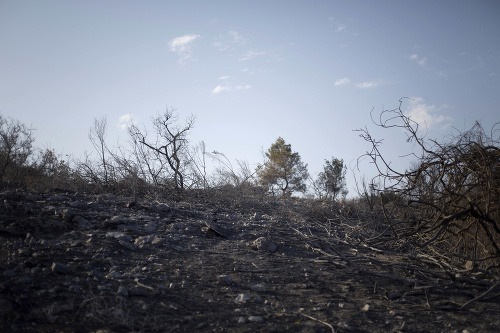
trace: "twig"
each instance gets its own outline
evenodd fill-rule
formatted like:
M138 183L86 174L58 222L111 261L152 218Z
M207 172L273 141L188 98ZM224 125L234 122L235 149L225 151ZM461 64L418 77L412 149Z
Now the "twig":
M303 316L312 320L320 323L330 328L332 333L335 333L335 331L334 327L330 324L326 322L321 320L308 315L300 312L297 313L302 316Z
M489 295L494 292L497 287L500 286L500 281L498 281L487 290L487 291L471 300L463 304L460 308L462 309L466 309L473 303L484 299Z

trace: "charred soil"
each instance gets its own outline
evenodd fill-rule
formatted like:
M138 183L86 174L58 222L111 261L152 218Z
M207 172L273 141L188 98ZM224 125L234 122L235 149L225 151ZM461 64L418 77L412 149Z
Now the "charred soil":
M362 233L369 233L366 217L335 214L327 219L309 214L304 202L241 202L237 205L227 204L222 200L193 198L182 201L142 200L133 204L130 198L110 194L95 195L66 192L35 193L27 192L3 192L0 208L0 332L182 332L498 332L500 328L500 283L498 278L469 267L455 267L430 252L418 251L408 246L373 246L363 240Z

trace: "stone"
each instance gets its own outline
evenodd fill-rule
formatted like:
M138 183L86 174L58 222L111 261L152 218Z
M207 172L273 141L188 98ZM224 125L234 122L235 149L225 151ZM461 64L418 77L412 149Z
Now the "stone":
M246 318L242 316L241 315L238 319L238 324L244 324L246 322Z
M75 209L71 208L66 208L61 211L60 214L63 220L67 222L71 222L75 216L76 214L76 213Z
M152 233L156 231L158 227L158 223L156 222L149 222L144 225L144 231L148 233Z
M249 322L262 322L265 320L260 316L249 316L248 319Z
M154 236L153 240L151 242L152 245L163 245L161 244L165 243L165 239L162 238L157 236Z
M127 241L120 240L119 243L122 246L130 250L135 250L136 248L137 247L133 244Z
M169 212L171 209L167 204L163 203L159 203L155 206L156 210L157 210L161 212Z
M108 232L106 233L106 237L110 237L129 242L133 242L133 238L129 235L126 234L122 232L118 232L114 231L112 232Z
M58 262L54 262L51 267L51 270L55 273L62 274L66 274L70 273L70 271L69 267L63 264Z
M82 289L80 285L72 285L69 287L69 291L72 293L76 294L80 294L82 291Z
M72 221L78 225L78 229L81 230L88 230L92 228L93 226L91 222L79 215L75 215L77 216L74 216Z
M135 239L134 244L137 247L142 248L146 246L147 245L151 244L155 236L153 235L148 235L146 236L140 236Z
M226 286L232 285L233 281L231 277L232 276L226 275L219 275L218 274L217 279L218 284Z
M259 292L265 292L266 289L264 284L257 284L250 286L250 288L252 291Z
M240 293L235 299L235 303L240 304L248 302L250 300L250 296L248 294Z
M112 271L106 275L107 278L112 279L118 279L122 278L123 274L117 271Z
M270 252L275 252L277 249L277 245L273 242L265 237L260 237L255 240L254 240L252 244L254 248L258 249L258 250Z
M124 297L128 297L129 296L129 292L127 288L122 286L119 286L117 293L117 295Z

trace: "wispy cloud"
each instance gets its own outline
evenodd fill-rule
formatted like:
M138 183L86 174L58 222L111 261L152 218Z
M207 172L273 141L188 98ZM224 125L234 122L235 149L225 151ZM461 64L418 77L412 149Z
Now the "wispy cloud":
M405 115L418 124L422 129L429 128L439 125L444 128L450 125L453 119L450 117L439 113L448 106L444 105L440 107L434 105L429 105L425 103L423 97L413 97L407 100L409 101L407 112L405 110Z
M347 29L347 25L343 24L338 24L335 30L335 32L341 32Z
M410 60L414 61L415 63L424 68L426 67L428 58L426 57L421 57L417 54L413 54L410 56Z
M247 90L251 88L253 86L249 85L241 85L233 86L227 85L221 86L223 85L217 85L212 91L212 93L213 95L218 94L224 92L239 91L243 90Z
M346 77L339 79L334 83L335 86L339 86L346 85L350 83L350 79Z
M245 52L242 57L241 57L237 60L241 62L245 61L250 60L263 55L267 53L264 51L254 51L250 50L246 52Z
M222 92L226 91L230 88L226 86L217 85L212 91L212 93L213 95L218 94Z
M374 88L378 86L379 86L379 84L371 81L367 81L356 84L356 87L362 89Z
M129 125L133 125L137 124L137 121L133 118L133 114L129 113L130 114L125 114L119 117L117 126L121 129L126 129Z
M212 45L216 48L221 51L224 51L232 48L234 45L243 44L246 42L246 38L238 32L233 30L231 30L224 34L220 35Z
M190 34L180 36L173 39L169 42L170 51L176 53L179 57L179 63L185 63L192 55L192 45L196 39L200 38L200 35Z
M230 78L230 76L226 75L222 76L221 76L217 79L222 80L226 80Z

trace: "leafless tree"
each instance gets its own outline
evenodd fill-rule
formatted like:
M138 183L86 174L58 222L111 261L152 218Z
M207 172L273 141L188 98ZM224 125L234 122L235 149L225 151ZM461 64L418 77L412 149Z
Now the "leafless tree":
M174 186L176 190L183 190L185 186L184 178L185 166L189 163L187 151L188 147L188 142L187 135L194 125L194 116L189 117L183 126L177 126L176 124L178 117L174 114L174 110L167 108L165 112L152 119L157 136L155 142L148 140L147 134L140 131L133 133L140 143L147 147L156 153L158 157L164 159L173 173Z
M110 179L109 178L109 173L111 165L109 163L106 155L109 150L106 143L107 125L107 119L104 117L100 119L95 118L94 123L89 132L88 136L98 155L100 160L100 168L102 171L102 181L105 188L109 186Z
M32 134L33 130L20 122L0 115L0 184L2 184L6 181L13 182L19 181L22 176L23 166L24 168L33 152L33 146L34 138Z
M389 198L394 202L406 202L406 208L416 210L415 219L409 223L399 224L399 228L392 228L395 238L413 238L422 247L433 245L447 251L449 256L472 260L475 264L484 268L500 268L500 143L498 122L488 135L478 122L467 132L459 132L444 143L425 138L418 129L418 125L402 111L401 100L399 107L393 110L384 110L374 124L386 129L392 128L403 130L407 137L408 142L414 144L413 155L417 162L409 171L396 171L380 151L381 141L372 137L367 128L359 130L360 136L371 145L371 150L365 154L378 169L378 177L384 185L380 190L385 198Z

